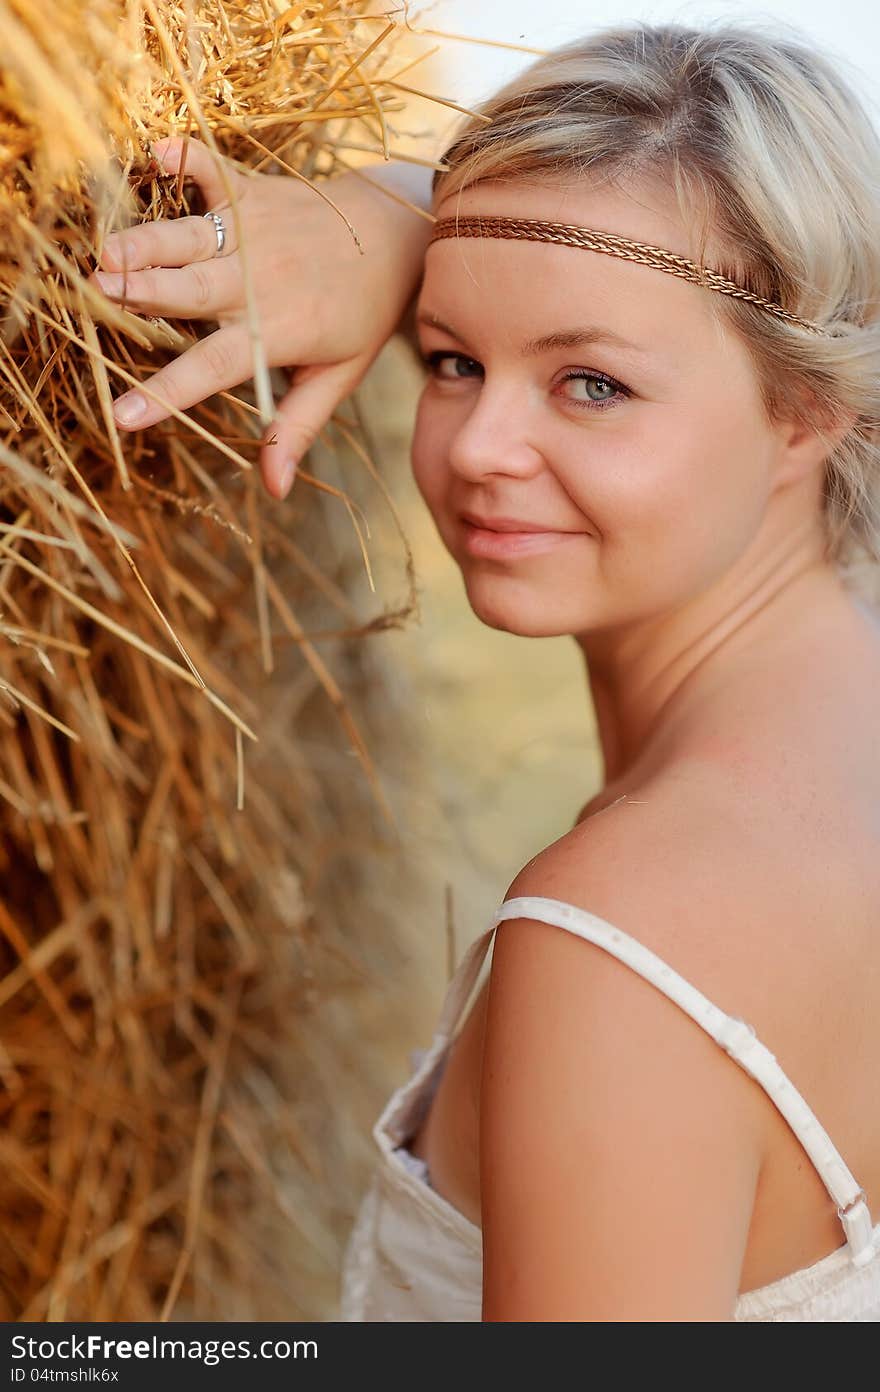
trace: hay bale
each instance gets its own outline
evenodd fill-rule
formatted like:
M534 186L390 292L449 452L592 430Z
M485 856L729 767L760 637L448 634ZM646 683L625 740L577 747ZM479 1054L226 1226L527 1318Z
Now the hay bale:
M407 33L354 0L269 7L256 1L54 0L50 11L23 0L1 0L0 7L0 818L0 1319L332 1318L340 1243L347 1223L342 1135L357 1095L377 1082L367 1059L351 1066L338 1009L358 1021L357 991L376 988L369 943L396 970L406 958L373 913L342 921L358 885L357 856L394 843L393 821L365 732L333 670L356 671L358 643L415 613L414 581L405 536L396 537L405 595L363 619L323 557L363 557L351 499L301 469L288 515L267 500L253 468L274 382L258 358L254 389L221 395L142 434L118 437L109 402L196 339L199 326L141 319L96 297L85 284L106 231L146 219L201 211L192 185L162 175L149 153L153 138L189 130L244 166L323 179L349 164L340 148L381 149L402 94L383 74ZM357 422L340 414L332 445L386 510L380 476L358 440ZM333 913L320 917L330 873ZM375 726L379 740L403 735Z

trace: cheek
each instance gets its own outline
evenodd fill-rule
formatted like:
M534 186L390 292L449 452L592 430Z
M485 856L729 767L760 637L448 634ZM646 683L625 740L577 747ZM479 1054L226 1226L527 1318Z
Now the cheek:
M444 483L444 465L446 446L441 432L437 428L436 412L432 412L423 392L418 403L412 437L410 459L413 477L424 500L432 511L436 513Z
M663 514L677 544L708 580L733 563L749 545L761 523L768 497L769 463L767 435L745 392L745 406L737 411L735 400L727 400L685 422L677 438L677 448L668 455L664 449L663 491L658 503L658 517L662 525Z
M576 471L567 471L563 483L576 505L595 526L601 540L602 567L622 578L625 572L656 589L665 584L671 596L706 583L734 560L753 537L766 504L767 468L765 440L752 417L736 419L728 408L682 413L667 405L643 409L638 422L615 437L610 430L603 440L601 459Z

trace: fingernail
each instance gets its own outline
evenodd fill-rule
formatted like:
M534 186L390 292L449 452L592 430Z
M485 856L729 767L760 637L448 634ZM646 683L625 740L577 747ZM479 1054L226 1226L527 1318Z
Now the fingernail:
M292 485L296 469L296 460L287 460L282 467L279 480L280 495L282 500L286 497Z
M116 400L113 405L113 412L116 419L119 423L125 426L135 424L147 411L147 400L140 394L135 392L124 395Z
M100 271L95 271L95 278L104 293L110 296L117 296L123 294L124 280L122 275Z

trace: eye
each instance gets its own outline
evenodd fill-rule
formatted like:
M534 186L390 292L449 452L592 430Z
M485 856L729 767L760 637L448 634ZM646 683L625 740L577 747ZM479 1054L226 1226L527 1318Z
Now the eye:
M599 384L601 394L598 399L590 397L586 400L573 397L565 398L578 407L594 410L604 410L617 404L616 398L625 399L631 395L629 389L615 379L606 374L576 371L567 374L563 380L567 382L576 381Z
M456 364L463 363L480 370L480 365L474 360L457 353L440 350L420 354L422 360L430 372L441 380L449 381L456 380L461 380L463 374L453 371L447 374L441 373L440 368L444 361L449 360Z
M575 396L565 396L565 400L579 409L602 411L616 406L618 401L630 396L631 392L625 385L607 374L579 371L571 371L563 377L562 382L579 381L598 384L600 395L596 397L588 395L586 399ZM447 382L467 380L482 372L482 367L478 362L464 355L444 350L434 350L420 355L427 369L436 379ZM448 372L441 371L442 365L448 362L452 365Z

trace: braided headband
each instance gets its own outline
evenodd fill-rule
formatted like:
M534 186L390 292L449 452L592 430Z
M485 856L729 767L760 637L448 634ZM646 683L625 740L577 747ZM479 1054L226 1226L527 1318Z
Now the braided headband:
M436 220L429 243L454 236L480 236L505 239L522 239L568 245L605 253L646 264L697 284L752 303L784 321L823 335L829 332L817 324L800 318L773 301L766 300L709 268L701 268L688 259L661 248L635 242L614 234L556 222L477 214Z

